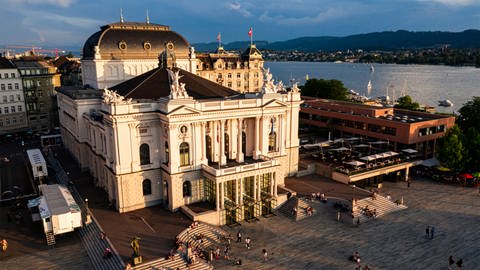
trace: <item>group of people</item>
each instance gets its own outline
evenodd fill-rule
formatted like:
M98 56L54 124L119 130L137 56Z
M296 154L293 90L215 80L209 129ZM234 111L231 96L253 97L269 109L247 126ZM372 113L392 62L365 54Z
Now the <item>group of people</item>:
M456 265L456 270L461 270L463 263L463 259L460 259L455 262L455 261L452 255L450 255L448 259L448 269L451 270L455 270L451 267L455 267L453 266Z
M325 202L325 203L327 202L327 198L324 193L316 192L318 193L312 193L310 197L311 201L320 200L321 202Z
M428 239L433 239L435 235L435 228L434 226L430 226L428 224L425 230L425 237Z
M378 213L376 209L370 210L372 209L369 209L368 205L363 208L361 208L362 213L366 216L370 218L376 218Z

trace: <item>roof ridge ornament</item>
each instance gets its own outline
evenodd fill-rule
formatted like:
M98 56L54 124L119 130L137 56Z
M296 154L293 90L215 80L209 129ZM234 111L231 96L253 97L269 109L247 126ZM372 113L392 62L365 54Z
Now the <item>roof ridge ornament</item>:
M149 12L147 8L146 13L146 24L150 24Z
M115 105L124 104L131 104L132 98L126 99L115 91L113 90L109 90L108 88L104 88L103 91L103 96L102 96L104 104L117 104Z
M166 69L168 73L169 77L170 85L170 93L169 98L172 99L182 99L189 98L188 94L185 87L186 84L184 83L179 82L180 78L184 77L180 75L180 70L174 71L170 69Z
M122 8L120 8L120 22L123 23L124 23L124 19L123 12Z

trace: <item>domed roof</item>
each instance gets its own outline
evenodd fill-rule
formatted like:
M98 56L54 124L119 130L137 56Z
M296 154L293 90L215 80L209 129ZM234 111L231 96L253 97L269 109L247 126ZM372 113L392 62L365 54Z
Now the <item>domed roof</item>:
M121 59L157 59L159 55L163 52L167 42L173 42L176 58L188 58L190 45L186 39L178 33L171 31L169 26L150 23L120 22L106 25L101 27L101 30L90 36L85 43L83 49L83 59L94 59L95 55L95 45L99 48L100 59L106 60Z

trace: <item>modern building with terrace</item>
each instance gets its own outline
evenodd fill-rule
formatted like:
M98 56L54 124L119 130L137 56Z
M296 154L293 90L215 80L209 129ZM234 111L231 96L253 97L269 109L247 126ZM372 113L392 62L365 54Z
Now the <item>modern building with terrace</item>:
M436 140L444 135L447 130L454 125L455 117L422 112L418 112L398 109L387 107L378 107L331 100L306 98L300 112L300 122L307 125L328 128L340 134L340 137L347 135L361 136L367 138L373 138L386 141L393 145L393 151L399 151L403 149L411 149L415 150L426 159L434 156Z

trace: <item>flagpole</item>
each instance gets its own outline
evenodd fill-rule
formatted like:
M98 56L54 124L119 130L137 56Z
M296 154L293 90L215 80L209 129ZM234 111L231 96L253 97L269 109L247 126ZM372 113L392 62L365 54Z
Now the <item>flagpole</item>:
M253 31L252 29L252 34L250 36L250 46L254 45L253 44Z

